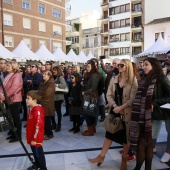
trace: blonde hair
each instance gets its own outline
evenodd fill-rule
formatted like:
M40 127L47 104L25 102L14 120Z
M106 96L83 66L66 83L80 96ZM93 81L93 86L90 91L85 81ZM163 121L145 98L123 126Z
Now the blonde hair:
M9 61L7 63L8 66L10 64L12 66L12 70L15 74L16 73L18 72L19 74L20 68L19 70L19 66L17 62L13 60Z
M132 63L129 59L122 59L121 61L125 63L126 67L126 73L128 80L127 80L129 84L131 84L132 85L134 81L134 73ZM123 78L122 77L121 73L119 73L119 79Z
M76 73L79 73L80 71L80 67L78 66L74 66L72 67L76 68Z

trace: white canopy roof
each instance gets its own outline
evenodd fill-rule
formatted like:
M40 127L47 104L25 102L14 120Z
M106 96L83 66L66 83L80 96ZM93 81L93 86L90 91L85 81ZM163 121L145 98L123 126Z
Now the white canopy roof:
M11 52L0 43L0 58L7 59L17 59L17 56Z
M168 52L169 50L170 52L170 46L167 47L162 50L156 53L159 54L164 54Z
M66 62L64 61L69 61L68 56L63 52L61 48L57 48L53 54L55 57L55 61Z
M37 54L41 59L42 60L49 61L50 60L54 61L55 60L55 56L48 50L44 44L40 45L42 46L34 53Z
M89 61L91 59L95 57L93 55L90 51L89 54L88 53L87 57Z
M156 42L146 50L143 52L135 56L136 57L140 57L150 55L158 52L162 50L163 49L164 49L169 46L163 39L161 33L160 33L158 38Z
M36 61L40 60L39 56L38 56L30 50L23 40L21 40L21 42L19 44L12 52L13 53L19 57L20 59L25 60L38 60Z
M81 60L75 53L72 49L71 49L67 55L69 58L70 61L71 59L71 62L78 62L83 63L83 61L81 61Z
M82 50L78 56L84 63L88 61L88 59L85 55L83 51Z

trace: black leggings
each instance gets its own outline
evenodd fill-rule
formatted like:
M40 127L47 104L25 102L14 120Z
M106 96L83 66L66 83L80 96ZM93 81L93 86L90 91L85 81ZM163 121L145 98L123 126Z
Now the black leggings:
M145 170L151 170L152 161L153 157L153 147L152 140L147 140L141 139L139 138L137 150L137 153L136 166L134 170L140 170L144 161L145 161Z
M59 101L55 101L55 108L57 113L58 119L58 125L61 125L61 120L62 116L61 111L61 107L63 100L57 100Z

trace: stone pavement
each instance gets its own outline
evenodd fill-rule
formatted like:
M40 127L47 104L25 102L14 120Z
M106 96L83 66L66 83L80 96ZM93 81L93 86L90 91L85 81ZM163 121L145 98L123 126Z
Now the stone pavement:
M62 127L60 132L54 132L54 138L44 142L43 146L47 163L48 170L98 170L96 169L105 170L119 170L121 158L121 156L119 153L121 146L115 143L113 143L111 148L108 152L106 156L105 160L101 167L97 167L97 165L92 164L88 162L88 158L93 158L97 156L100 152L104 139L105 131L102 125L99 121L97 127L97 132L94 136L86 137L81 135L81 133L74 134L68 131L72 126L72 122L69 121L69 117L62 117ZM13 143L9 143L4 139L7 137L6 132L0 132L0 170L26 170L31 164L29 160L25 155L24 151L21 146L19 142ZM167 164L161 163L159 157L161 157L163 153L164 148L166 139L166 132L164 124L163 124L160 135L158 139L158 143L157 147L159 151L158 155L154 155L152 167L153 170L162 169L166 170L170 169L170 168ZM23 139L22 139L27 149L31 153L30 147L26 144L25 135L25 127L22 130ZM128 170L132 170L135 165L135 161L131 161L133 162L128 162ZM85 121L81 128L81 132L86 129L86 124ZM65 109L62 107L62 113L65 114ZM143 164L142 170L144 170L144 166ZM23 122L23 126L26 124Z

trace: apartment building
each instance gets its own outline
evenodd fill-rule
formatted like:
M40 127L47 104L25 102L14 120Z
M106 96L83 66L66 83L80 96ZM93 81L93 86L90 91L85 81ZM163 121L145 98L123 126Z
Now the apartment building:
M102 21L101 24L102 29L101 38L103 43L102 48L102 54L113 58L119 57L120 58L127 58L131 59L132 56L138 54L144 50L144 26L148 23L155 19L162 18L170 16L170 12L167 10L165 10L169 3L168 0L165 0L162 4L160 0L156 0L158 1L152 0L101 0Z
M89 53L90 51L94 56L94 57L98 58L101 54L101 27L94 27L96 28L91 28L82 30L82 49L85 55L87 56Z
M38 50L41 44L45 44L48 49L52 52L58 47L61 47L64 52L66 51L66 42L65 37L66 37L65 33L66 28L65 23L65 18L70 15L71 11L71 7L69 4L69 0L1 0L1 7L0 18L2 25L0 28L0 42L11 51L18 45L21 40L24 40L28 47L35 52Z

